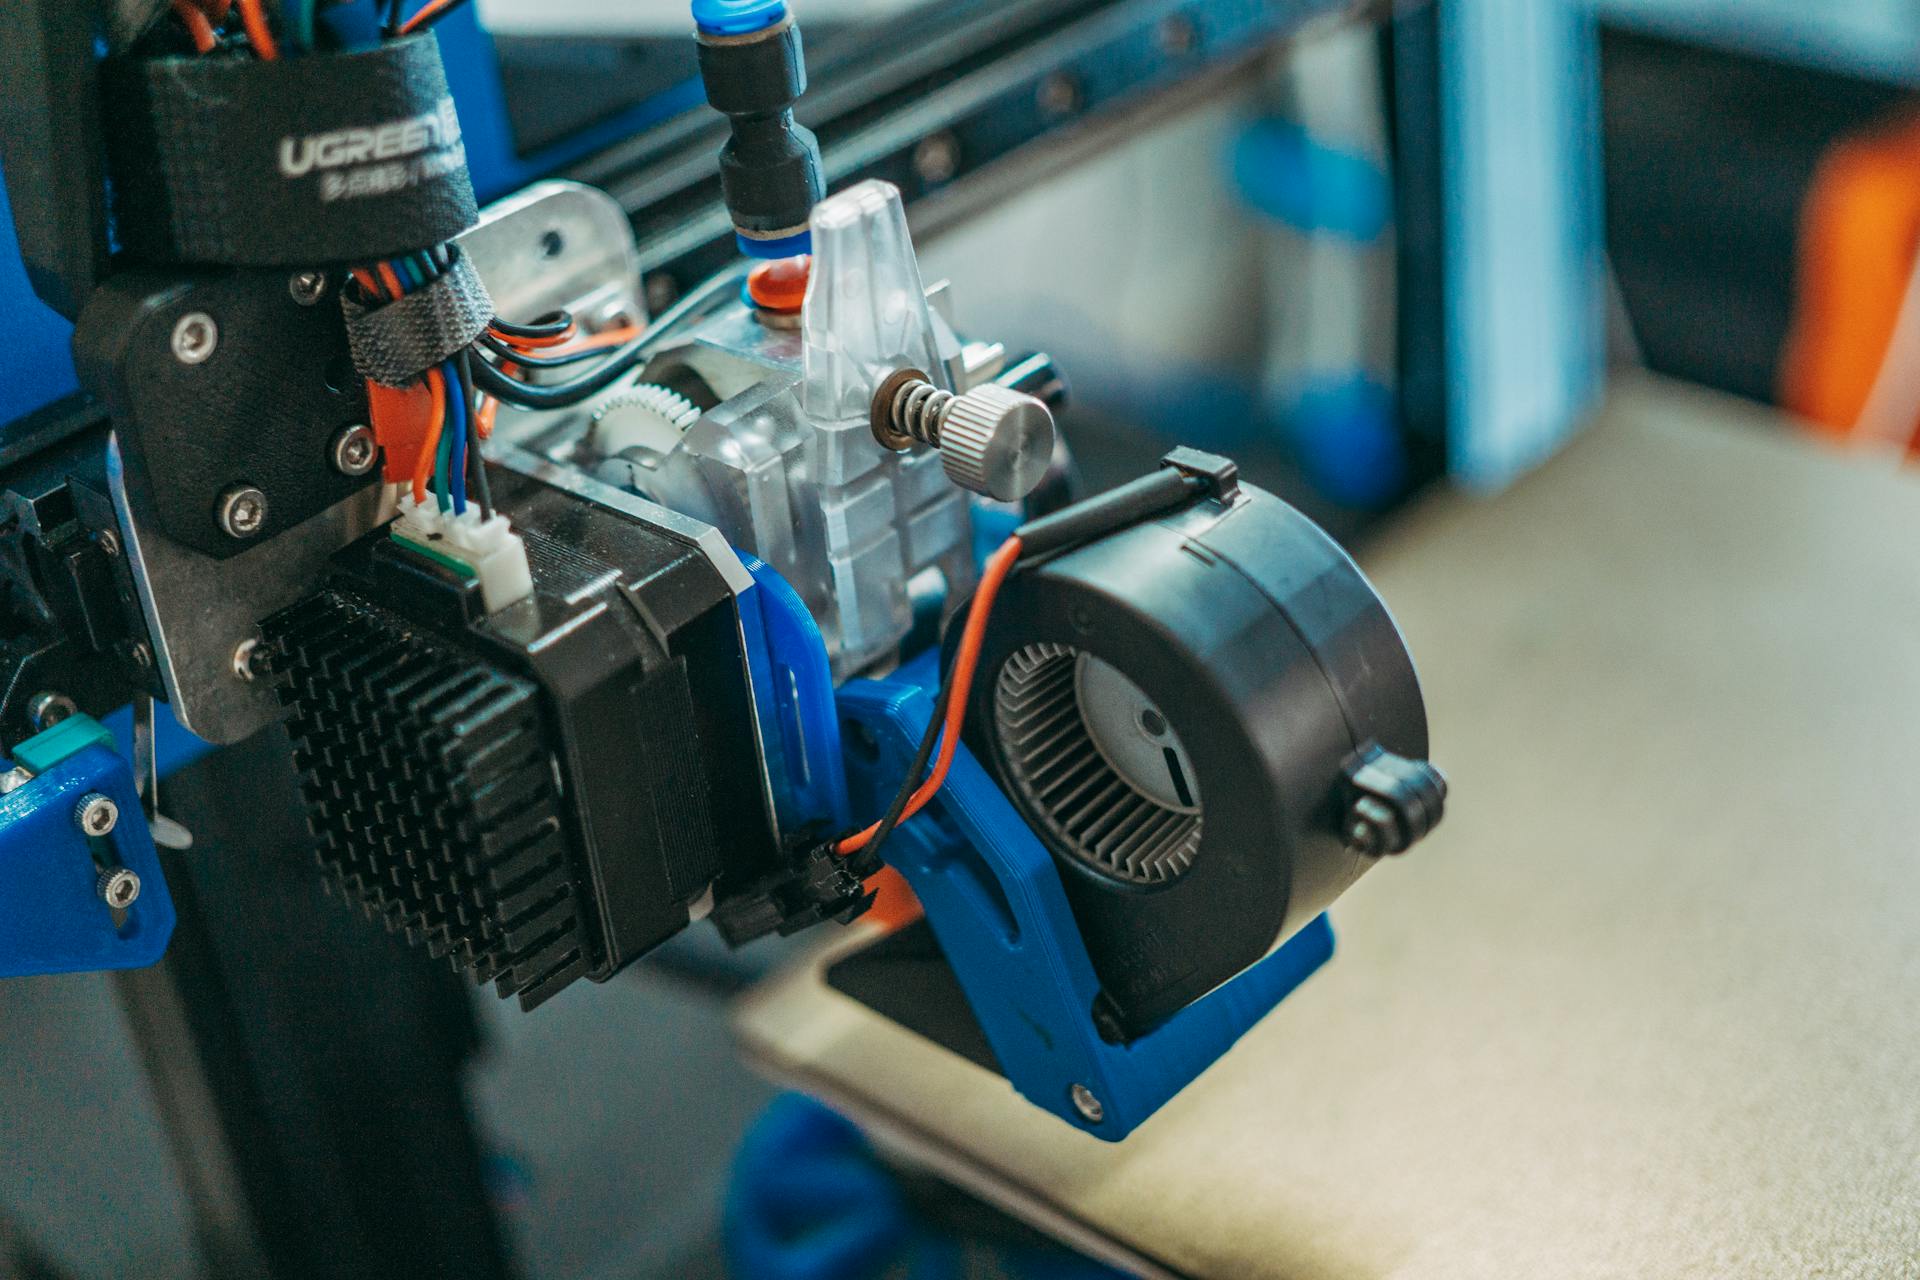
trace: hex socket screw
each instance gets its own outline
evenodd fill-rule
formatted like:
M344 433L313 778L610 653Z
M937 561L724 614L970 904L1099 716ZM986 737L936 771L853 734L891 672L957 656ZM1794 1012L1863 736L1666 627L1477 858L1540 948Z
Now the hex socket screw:
M212 356L218 345L219 335L218 325L210 315L204 312L193 312L180 317L171 332L170 343L172 354L181 364L194 365L202 363Z
M330 448L330 456L333 467L343 475L356 478L367 475L373 470L378 458L378 446L372 430L365 424L353 424L343 428L335 435Z
M266 668L266 653L258 639L249 637L237 646L232 659L232 667L235 677L244 682L252 682L261 675Z
M51 691L35 694L28 702L27 711L29 721L36 730L44 730L68 718L77 712L77 705L67 695Z
M313 270L297 272L290 278L288 287L290 295L296 303L302 306L313 306L323 299L326 293L328 282L327 276L321 272Z
M75 821L87 837L102 837L111 833L117 824L119 813L117 805L111 798L103 794L95 792L86 794L75 807Z
M1096 1095L1084 1084L1074 1083L1070 1090L1070 1098L1077 1112L1090 1124L1100 1124L1104 1119L1104 1107Z
M243 485L233 487L221 495L218 511L218 521L222 530L230 536L239 539L249 538L258 534L264 525L267 514L267 498L263 491L256 487Z
M140 896L142 881L136 872L124 867L115 867L102 872L96 883L96 892L110 907L123 910L131 906Z

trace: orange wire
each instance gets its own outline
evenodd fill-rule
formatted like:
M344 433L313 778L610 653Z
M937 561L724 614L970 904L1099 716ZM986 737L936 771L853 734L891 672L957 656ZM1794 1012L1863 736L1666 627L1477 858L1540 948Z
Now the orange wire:
M498 329L493 330L494 334L506 344L516 349L528 351L559 346L573 341L577 335L574 327L570 326L562 332L537 338L533 338L510 334ZM624 329L616 332L628 332Z
M589 335L568 341L561 349L549 353L554 355L621 345L638 336L643 330L636 326L626 326Z
M403 23L399 30L399 34L408 34L425 22L430 20L440 12L451 6L457 0L431 0Z
M217 36L207 14L188 0L172 0L172 10L186 28L197 52L204 54L213 50L217 45Z
M944 783L956 754L967 701L994 598L1018 559L1023 544L1018 537L1009 537L987 560L981 582L971 604L950 677L951 685L938 756L929 774L911 796L898 821L904 823L928 803ZM843 857L859 851L879 831L879 821L835 844L835 852Z
M417 462L413 478L413 495L416 503L423 504L427 501L427 482L434 469L440 437L444 427L446 408L446 390L444 378L438 367L428 369L426 374L431 395L430 425Z
M402 296L404 292L397 275L390 263L381 260L375 267L380 279L386 290L388 299L396 299Z
M279 56L277 44L270 30L262 5L262 0L238 0L244 27L257 55L264 60L276 60Z

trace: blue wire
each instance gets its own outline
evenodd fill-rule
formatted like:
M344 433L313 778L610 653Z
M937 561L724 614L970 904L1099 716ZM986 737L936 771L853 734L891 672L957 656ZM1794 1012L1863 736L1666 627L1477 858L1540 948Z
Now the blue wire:
M466 483L467 435L467 390L458 375L457 367L450 360L442 366L447 385L447 420L446 429L452 436L449 472L449 478L454 514L463 516L467 506Z
M391 264L404 284L409 284L416 289L423 284L417 269L409 258L394 259Z

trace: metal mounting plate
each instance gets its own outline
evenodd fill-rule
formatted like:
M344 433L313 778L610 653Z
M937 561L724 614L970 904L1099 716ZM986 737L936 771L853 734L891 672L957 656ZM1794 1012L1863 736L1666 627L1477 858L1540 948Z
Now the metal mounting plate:
M163 686L178 721L198 737L223 745L239 741L279 719L280 709L267 682L242 679L233 660L239 645L255 636L257 621L314 591L332 553L379 524L382 493L378 486L366 488L274 538L225 559L215 559L166 537L143 493L127 488L118 439L110 438L108 449L109 485Z

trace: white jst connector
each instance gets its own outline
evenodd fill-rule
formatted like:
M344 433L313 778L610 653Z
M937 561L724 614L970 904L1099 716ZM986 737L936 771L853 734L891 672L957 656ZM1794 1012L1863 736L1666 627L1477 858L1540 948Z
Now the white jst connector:
M463 515L439 511L433 500L419 505L408 495L399 500L399 517L391 527L394 536L443 561L468 571L480 584L485 607L489 615L532 594L533 586L525 544L503 514L482 520L477 504L469 504Z

